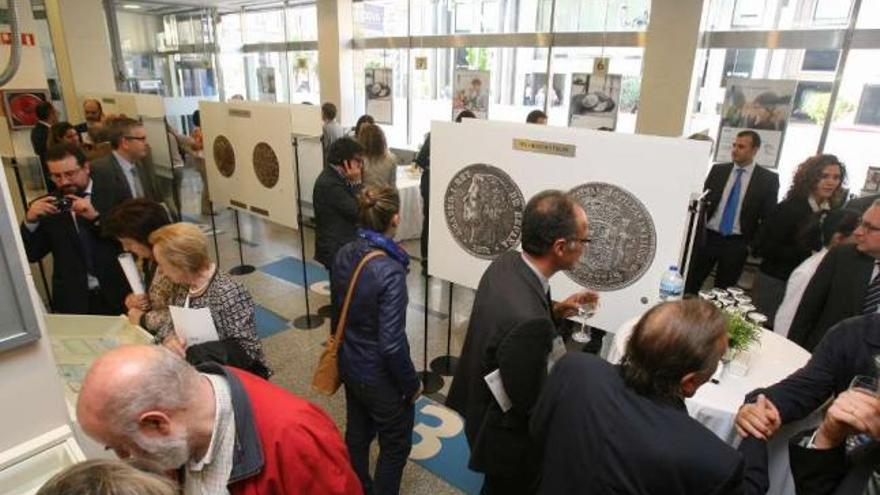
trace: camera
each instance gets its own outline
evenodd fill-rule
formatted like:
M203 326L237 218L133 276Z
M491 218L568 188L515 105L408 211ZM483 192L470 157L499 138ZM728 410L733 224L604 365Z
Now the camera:
M69 213L71 210L73 202L73 199L65 196L56 194L54 198L53 204L59 213Z

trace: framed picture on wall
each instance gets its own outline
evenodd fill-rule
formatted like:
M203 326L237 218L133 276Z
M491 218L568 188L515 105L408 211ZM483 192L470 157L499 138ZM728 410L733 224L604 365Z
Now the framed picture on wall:
M869 167L866 176L865 182L863 188L863 192L868 193L876 193L880 192L880 167Z
M31 90L7 90L2 92L3 103L6 116L12 129L21 129L33 127L38 121L36 114L36 106L43 102L49 101L49 92L44 89L33 89Z

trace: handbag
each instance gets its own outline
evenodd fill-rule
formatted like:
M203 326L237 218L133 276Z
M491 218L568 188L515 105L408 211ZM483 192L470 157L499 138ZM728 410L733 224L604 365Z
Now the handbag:
M348 288L338 320L335 332L329 336L324 349L320 357L312 379L312 387L316 392L326 395L334 395L341 385L338 363L338 350L344 336L344 332L350 304L358 279L363 268L371 259L387 255L382 251L377 250L369 253L362 258L353 273Z

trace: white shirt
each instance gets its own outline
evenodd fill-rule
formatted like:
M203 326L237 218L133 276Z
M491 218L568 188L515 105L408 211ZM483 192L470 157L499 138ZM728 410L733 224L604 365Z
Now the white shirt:
M806 288L828 251L827 247L815 253L800 264L791 274L787 283L783 300L777 311L774 322L774 332L787 337L792 322Z
M138 198L143 197L142 193L138 191L133 179L133 175L138 174L137 166L127 160L114 150L113 155L121 166L130 189L132 198Z
M549 279L543 275L543 273L533 264L525 253L521 254L523 260L527 265L535 274L538 278L542 286L544 294L548 294L550 289Z
M227 486L233 465L234 446L236 434L234 414L229 386L224 377L217 375L201 374L208 379L213 387L215 399L215 417L211 440L205 456L201 459L187 462L183 491L184 495L225 495L229 493Z
M737 169L741 167L735 164L731 170L723 191L720 203L717 206L713 215L709 220L706 227L714 231L719 232L723 214L732 188L737 176ZM743 171L742 175L736 214L732 231L732 235L742 235L740 219L743 201L756 164L752 162L742 167Z

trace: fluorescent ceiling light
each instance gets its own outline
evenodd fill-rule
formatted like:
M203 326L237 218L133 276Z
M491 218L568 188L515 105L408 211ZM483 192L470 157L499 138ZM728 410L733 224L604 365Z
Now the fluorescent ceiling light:
M142 6L137 4L124 4L123 7L124 9L133 10L138 10L142 9Z

